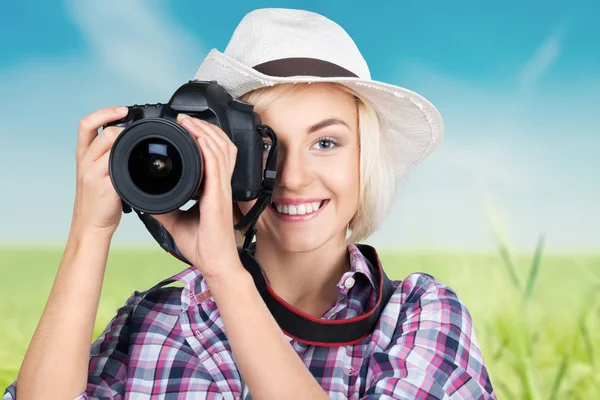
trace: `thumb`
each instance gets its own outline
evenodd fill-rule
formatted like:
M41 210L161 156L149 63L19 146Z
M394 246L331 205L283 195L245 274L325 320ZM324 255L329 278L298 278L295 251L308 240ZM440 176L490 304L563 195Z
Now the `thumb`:
M165 214L154 214L150 216L164 226L163 227L173 236L173 229L176 225L182 211L180 210L175 210Z
M152 215L158 222L162 224L167 231L174 237L176 233L175 231L181 228L187 228L189 224L196 225L199 218L199 202L197 202L192 207L186 210L179 209L163 214L156 214Z

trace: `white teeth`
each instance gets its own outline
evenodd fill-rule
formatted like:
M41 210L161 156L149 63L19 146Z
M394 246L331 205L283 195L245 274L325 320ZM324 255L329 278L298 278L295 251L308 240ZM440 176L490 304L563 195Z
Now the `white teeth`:
M309 214L316 211L320 208L321 202L313 202L309 203L294 205L287 205L277 204L276 208L279 213L291 215L302 215Z

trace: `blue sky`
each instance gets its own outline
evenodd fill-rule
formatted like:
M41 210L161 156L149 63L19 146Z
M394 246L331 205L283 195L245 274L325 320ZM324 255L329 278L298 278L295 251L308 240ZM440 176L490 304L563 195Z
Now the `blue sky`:
M516 249L532 249L538 234L545 231L549 248L559 251L600 250L600 96L600 32L596 21L600 6L597 2L504 1L500 2L444 2L375 1L370 3L346 1L231 1L227 2L173 1L106 1L86 2L71 0L59 3L4 2L0 16L0 133L10 167L0 177L0 243L64 244L68 233L74 195L74 157L77 123L82 116L109 105L166 101L180 84L190 79L211 47L223 51L238 21L250 10L263 7L301 8L319 12L339 23L352 36L369 64L373 79L406 87L427 97L442 112L447 132L441 146L399 186L393 211L382 229L367 241L383 247L405 248L486 250L493 247L487 215L492 210L498 229L505 231ZM155 245L135 216L125 215L115 237L115 245Z

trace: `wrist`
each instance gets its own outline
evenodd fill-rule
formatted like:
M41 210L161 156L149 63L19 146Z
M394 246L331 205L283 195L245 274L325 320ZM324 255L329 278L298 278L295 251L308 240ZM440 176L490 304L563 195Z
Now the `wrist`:
M241 285L249 284L254 285L252 277L248 271L243 266L239 258L229 264L229 268L225 272L204 277L213 295L217 292L226 291L237 288Z
M101 228L84 226L76 225L71 226L69 237L78 241L84 239L106 239L110 240L115 233L115 229L111 228Z
M114 233L115 232L107 229L85 228L79 228L75 226L70 231L65 251L65 256L72 257L81 252L91 254L107 252L107 249L110 245Z

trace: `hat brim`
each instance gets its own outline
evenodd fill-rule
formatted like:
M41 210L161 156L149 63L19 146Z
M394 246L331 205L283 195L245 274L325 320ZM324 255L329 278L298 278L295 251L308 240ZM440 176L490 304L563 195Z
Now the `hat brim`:
M248 92L263 87L286 83L302 83L333 82L342 84L352 89L361 97L370 103L377 113L385 142L392 158L396 177L400 177L406 174L430 154L441 140L444 132L442 117L435 107L421 95L404 88L381 82L359 78L339 77L320 77L308 76L276 77L263 74L214 49L209 52L200 66L194 78L196 80L215 80L229 92L234 98L238 98Z

